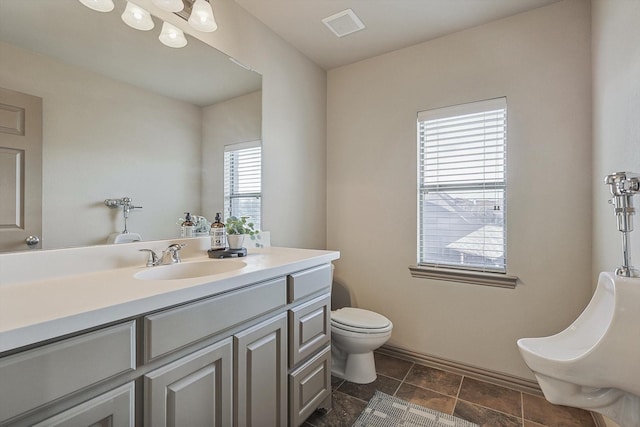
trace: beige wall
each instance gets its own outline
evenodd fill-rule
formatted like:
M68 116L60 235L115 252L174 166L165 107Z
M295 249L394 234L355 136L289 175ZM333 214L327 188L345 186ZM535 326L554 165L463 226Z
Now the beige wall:
M306 248L325 248L326 241L326 72L283 40L232 0L215 0L214 11L219 27L215 33L194 33L184 21L158 9L150 0L139 0L137 4L164 18L257 71L263 75L263 122L262 126L263 154L263 229L270 231L273 245Z
M637 42L640 38L640 3L631 1L609 0L592 0L593 101L593 144L594 194L593 201L594 223L593 246L593 274L604 270L611 271L622 263L620 234L617 230L612 207L605 202L610 195L602 179L606 174L616 171L640 172L640 129L637 125L640 115L640 46ZM637 231L631 234L631 256L636 268L640 267L640 236ZM607 419L607 426L618 426ZM635 222L637 230L639 220L636 215ZM636 196L635 205L639 203Z
M590 16L589 3L582 0L566 1L333 70L328 73L328 174L328 248L342 251L336 270L336 279L351 289L356 305L383 313L395 323L391 345L521 377L533 378L515 347L517 338L549 335L561 330L575 319L589 301L594 277L591 271L591 99ZM521 278L515 290L411 278L407 267L416 262L416 150L416 112L423 110L506 95L508 104L508 273Z
M178 235L177 220L185 210L200 211L200 180L201 108L149 92L5 43L0 43L0 56L9 66L0 68L0 86L9 88L43 98L43 231L42 240L44 249L105 243L109 234L123 230L122 209L108 209L102 202L107 198L131 197L135 205L142 205L143 209L130 212L128 231L140 233L144 239L170 238Z
M222 166L224 162L224 146L231 144L259 140L261 139L262 117L262 100L261 91L228 100L203 108L202 173L201 195L202 205L202 211L212 222L216 212L223 213L224 183L224 170Z
M622 264L621 237L617 229L612 206L606 203L610 195L607 185L603 185L603 176L616 171L628 171L640 173L640 80L640 3L635 1L611 0L594 0L593 5L593 85L594 107L593 115L594 165L593 184L594 188L593 209L594 215L593 274L604 270L611 271ZM631 234L631 255L635 268L640 268L640 234L636 231ZM634 220L636 229L640 228L640 219L637 214ZM634 203L638 206L640 201L636 195Z

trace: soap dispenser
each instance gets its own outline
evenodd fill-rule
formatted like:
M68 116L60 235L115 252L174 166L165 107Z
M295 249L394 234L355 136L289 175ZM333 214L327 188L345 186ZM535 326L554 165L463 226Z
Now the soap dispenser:
M224 224L221 221L221 214L216 212L215 220L212 224L210 229L211 243L211 250L222 250L226 249L226 232Z
M194 235L195 223L194 225L193 219L190 213L189 212L185 212L186 215L181 227L181 237L193 237Z

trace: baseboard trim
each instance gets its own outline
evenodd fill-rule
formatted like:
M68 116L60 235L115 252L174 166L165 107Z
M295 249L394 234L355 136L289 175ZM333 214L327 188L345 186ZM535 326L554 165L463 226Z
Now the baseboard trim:
M472 378L517 390L526 393L541 396L543 395L538 383L533 380L494 371L430 355L419 353L398 347L387 345L383 345L377 352L423 365L452 372ZM592 414L596 427L607 427L602 414L592 412Z
M445 370L476 379L535 395L542 396L541 389L536 381L507 374L497 372L462 363L453 361L435 356L420 353L394 346L385 345L378 350L380 353L418 363L423 365Z
M602 415L597 413L591 412L592 416L596 425L596 427L607 427L607 425Z

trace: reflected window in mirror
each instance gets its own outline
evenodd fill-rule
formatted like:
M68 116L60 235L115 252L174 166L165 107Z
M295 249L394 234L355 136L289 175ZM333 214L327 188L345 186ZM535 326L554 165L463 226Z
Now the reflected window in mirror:
M261 141L252 141L236 144L226 145L224 156L224 218L231 216L249 216L256 229L261 229Z

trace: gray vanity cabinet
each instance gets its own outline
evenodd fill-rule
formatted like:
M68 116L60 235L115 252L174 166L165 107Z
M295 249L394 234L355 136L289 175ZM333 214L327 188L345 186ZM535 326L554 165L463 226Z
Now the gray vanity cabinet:
M326 264L321 266L291 274L287 278L287 284L289 339L289 371L288 378L289 400L289 426L298 427L318 408L331 409L331 357L330 314L331 264Z
M286 314L284 313L239 333L234 336L235 374L236 401L234 405L235 414L234 423L235 427L287 426L287 321Z
M144 376L144 425L148 427L204 427L287 426L287 351L286 314L282 313L225 339L150 372Z
M144 425L148 427L178 427L182 426L199 427L226 427L231 425L232 386L231 382L232 358L232 343L230 337L144 375Z
M180 358L145 375L145 398L144 423L146 427L193 426L286 426L286 386L287 352L286 315L283 311L286 304L286 282L284 276L206 299L144 316L145 360L150 362L207 339L217 341L208 347Z
M317 407L330 408L331 401L330 302L331 268L329 263L288 274L283 274L193 301L138 314L132 318L50 342L19 352L0 357L0 426L131 427L135 426L156 427L274 427L299 426Z

